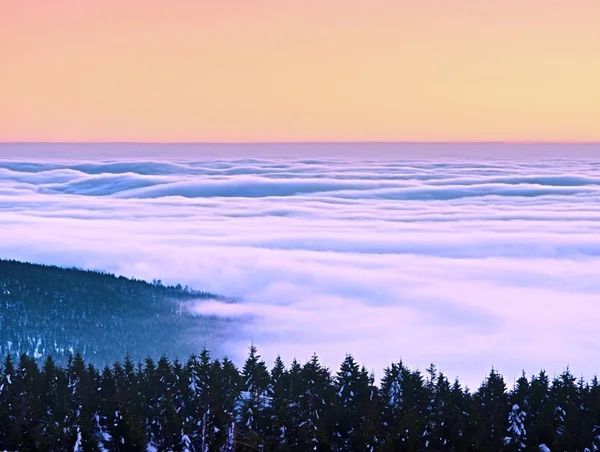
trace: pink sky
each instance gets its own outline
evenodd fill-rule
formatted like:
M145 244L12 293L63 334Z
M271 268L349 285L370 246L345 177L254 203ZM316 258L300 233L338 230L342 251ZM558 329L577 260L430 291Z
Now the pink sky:
M218 1L176 0L0 0L0 55L2 79L0 86L0 141L340 141L367 140L450 141L455 140L600 141L600 2L596 0L368 0L222 0Z

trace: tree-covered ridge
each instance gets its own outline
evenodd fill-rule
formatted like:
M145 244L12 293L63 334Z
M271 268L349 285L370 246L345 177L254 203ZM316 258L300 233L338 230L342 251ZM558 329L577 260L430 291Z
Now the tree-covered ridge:
M0 355L11 354L17 356L23 352L37 359L49 355L62 363L76 350L80 350L87 361L101 365L113 362L128 354L140 359L149 356L159 358L164 352L170 356L188 356L199 349L205 338L214 338L215 342L227 332L230 323L222 319L194 316L182 308L183 303L196 299L218 298L214 295L179 286L165 286L159 281L147 282L106 273L26 263L0 259Z
M237 451L540 451L596 451L600 445L600 384L596 378L589 382L577 381L569 370L552 379L543 371L529 379L523 375L509 391L501 374L493 370L477 390L469 392L457 381L450 381L432 365L425 373L409 369L401 361L386 368L378 386L373 376L348 355L335 373L321 365L316 355L303 365L294 360L288 368L278 357L270 370L253 346L241 370L228 359L213 360L206 349L183 362L162 357L136 364L129 358L101 370L85 363L80 353L70 357L64 369L48 357L40 369L33 358L23 354L16 364L9 354L0 371L0 449L54 451Z

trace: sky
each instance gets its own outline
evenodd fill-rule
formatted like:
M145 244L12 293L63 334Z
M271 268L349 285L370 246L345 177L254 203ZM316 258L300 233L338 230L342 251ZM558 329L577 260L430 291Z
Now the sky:
M411 0L251 0L56 0L0 1L0 59L3 68L0 89L0 141L131 141L154 142L381 141L600 141L600 26L600 3L596 0Z

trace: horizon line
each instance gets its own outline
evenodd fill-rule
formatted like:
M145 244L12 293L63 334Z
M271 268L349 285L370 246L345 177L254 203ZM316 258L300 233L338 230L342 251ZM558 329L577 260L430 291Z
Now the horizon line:
M452 140L446 141L442 140L422 141L418 140L414 141L380 141L376 140L354 141L313 141L309 140L305 141L117 141L108 140L106 141L0 141L0 145L19 144L38 144L47 145L51 144L62 145L87 145L102 144L109 145L114 144L161 145L285 145L308 144L333 144L416 144L502 144L506 145L525 144L536 145L553 144L586 145L600 145L600 140L594 141L564 140L559 141L531 140L477 140L473 141L467 140Z

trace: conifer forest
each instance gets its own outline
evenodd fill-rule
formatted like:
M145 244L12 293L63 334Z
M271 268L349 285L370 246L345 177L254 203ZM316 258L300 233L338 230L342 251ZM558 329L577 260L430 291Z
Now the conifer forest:
M102 272L36 264L0 259L0 356L25 353L37 359L51 355L59 364L65 364L68 356L79 350L86 360L97 365L110 364L128 354L135 359L143 359L149 356L157 359L163 354L170 356L187 356L198 350L198 337L213 339L206 344L216 353L223 337L229 334L231 323L224 317L197 316L183 308L185 302L192 300L219 299L217 295L180 286L164 286L160 280L148 282Z
M589 382L576 379L569 370L552 378L543 371L532 377L521 376L509 391L502 375L492 370L477 390L472 391L447 378L432 365L424 372L412 370L399 361L386 368L379 382L349 354L335 373L323 366L316 355L304 363L294 361L287 367L279 357L269 369L253 345L241 370L228 359L213 359L206 349L183 362L165 357L136 363L129 357L103 369L87 363L79 352L69 357L66 366L58 366L50 356L39 366L32 357L23 354L16 360L7 354L0 372L0 449L27 451L311 451L596 451L600 445L600 383L595 377Z

